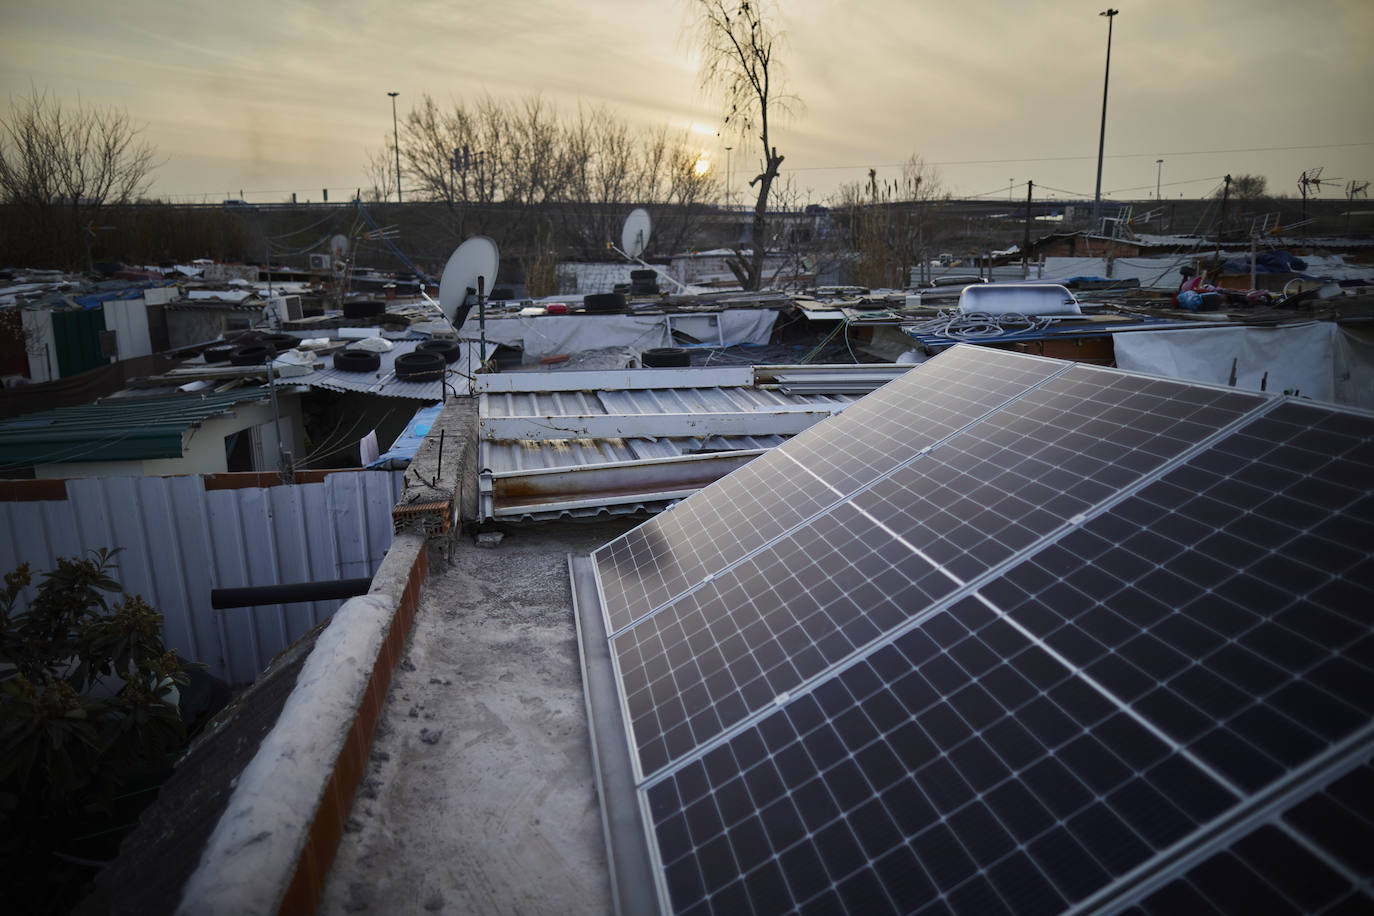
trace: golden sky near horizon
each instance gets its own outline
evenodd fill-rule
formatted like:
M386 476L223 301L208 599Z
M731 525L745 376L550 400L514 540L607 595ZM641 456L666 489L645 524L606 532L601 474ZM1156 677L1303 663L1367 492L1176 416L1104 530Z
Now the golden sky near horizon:
M633 124L689 131L705 156L724 169L725 142L715 137L720 109L698 89L696 54L683 37L684 0L587 0L579 4L534 0L371 3L358 0L240 0L233 2L138 0L106 5L83 0L6 0L0 10L0 86L10 98L37 88L57 98L125 108L165 160L152 186L157 196L213 201L242 194L251 201L318 198L323 187L342 198L366 183L364 162L392 131L390 91L398 91L401 113L424 92L440 101L539 94L565 112L602 103ZM824 202L841 183L864 179L870 166L889 176L914 152L937 165L945 186L959 196L1023 194L1027 178L1036 182L1037 197L1093 194L1107 34L1102 2L1019 0L781 0L776 21L787 37L781 56L792 91L805 106L775 133L784 169L805 201ZM1272 191L1294 195L1300 172L1318 166L1339 179L1374 179L1374 53L1374 1L1314 0L1304 5L1268 0L1156 0L1116 7L1102 192L1125 198L1150 197L1161 172L1164 198L1209 194L1227 172L1264 174ZM759 155L757 140L731 143L737 195ZM1343 180L1320 196L1342 196Z

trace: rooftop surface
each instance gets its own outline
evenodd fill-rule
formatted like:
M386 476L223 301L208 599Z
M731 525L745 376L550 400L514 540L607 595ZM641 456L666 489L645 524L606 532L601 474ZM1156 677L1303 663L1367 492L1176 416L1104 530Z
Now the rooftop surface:
M457 540L449 567L433 570L425 585L406 654L396 670L367 767L323 894L320 913L603 913L612 911L608 864L595 785L567 568L567 554L585 554L638 524L633 519L608 522L526 526L511 531L496 549L478 549L467 537Z

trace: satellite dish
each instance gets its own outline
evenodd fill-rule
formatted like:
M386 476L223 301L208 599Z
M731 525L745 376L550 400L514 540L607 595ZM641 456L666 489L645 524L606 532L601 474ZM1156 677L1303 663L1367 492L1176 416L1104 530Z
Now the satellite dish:
M635 258L640 256L646 248L649 237L651 224L648 212L642 208L636 208L628 216L623 226L621 240L621 250L630 257Z
M349 245L348 238L342 234L335 234L329 242L331 257L334 262L339 262L345 260Z
M466 299L468 289L476 290L481 282L483 295L488 294L494 286L499 265L499 248L491 238L484 236L473 236L461 244L453 253L446 264L440 280L439 304L446 317L452 322Z

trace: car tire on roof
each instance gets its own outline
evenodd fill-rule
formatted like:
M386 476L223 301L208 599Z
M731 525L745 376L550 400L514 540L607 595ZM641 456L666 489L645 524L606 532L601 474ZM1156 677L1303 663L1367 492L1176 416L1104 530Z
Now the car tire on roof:
M332 362L335 369L347 372L374 372L380 367L380 357L378 353L362 350L342 350L334 354Z
M690 367L690 354L686 349L674 347L648 348L641 355L642 366L649 368Z
M281 332L263 334L259 342L272 346L278 353L287 350L297 348L301 342L300 338L290 334Z
M627 301L622 293L612 293L590 294L583 297L583 304L586 312L614 312L624 310Z
M276 355L276 349L268 343L254 343L235 347L229 355L229 362L235 366L242 366L261 365L271 360Z
M458 360L461 354L461 349L458 341L448 340L431 340L422 341L417 347L415 352L432 352L440 354L446 364L450 364Z
M205 349L202 354L204 361L208 364L223 363L228 361L235 347L231 346L213 346Z
M420 350L396 356L394 367L397 379L413 381L424 381L442 379L446 365L443 357L439 352Z

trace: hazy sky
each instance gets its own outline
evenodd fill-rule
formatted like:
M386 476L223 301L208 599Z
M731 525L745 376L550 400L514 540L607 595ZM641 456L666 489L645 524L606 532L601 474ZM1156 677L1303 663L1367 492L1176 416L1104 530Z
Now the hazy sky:
M361 2L357 0L122 0L5 0L0 6L0 87L10 97L38 88L59 98L126 108L165 159L153 186L158 195L213 201L242 192L250 200L315 199L326 186L338 200L365 183L364 163L392 129L389 90L399 91L401 112L426 91L439 101L539 93L567 112L583 102L608 105L632 123L689 130L720 169L726 165L717 107L698 90L696 55L682 39L684 0L550 0ZM863 179L871 165L887 176L913 152L936 164L947 188L960 195L1023 193L1028 178L1045 194L1093 194L1107 31L1104 3L1070 0L781 0L779 23L788 41L781 57L804 109L776 132L775 143L803 200L823 202L840 183ZM1153 0L1120 4L1114 26L1103 191L1127 198L1153 195L1160 157L1165 197L1206 195L1226 172L1263 174L1274 190L1294 194L1300 172L1318 166L1340 179L1374 179L1374 3L1369 0ZM737 191L757 167L758 143L753 139L731 153ZM1344 180L1321 195L1342 196Z

